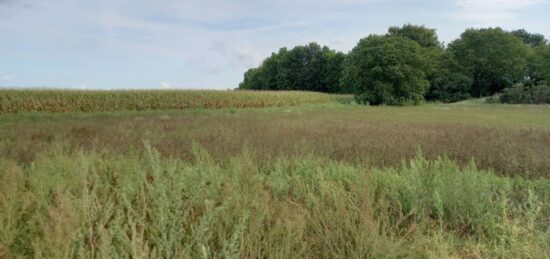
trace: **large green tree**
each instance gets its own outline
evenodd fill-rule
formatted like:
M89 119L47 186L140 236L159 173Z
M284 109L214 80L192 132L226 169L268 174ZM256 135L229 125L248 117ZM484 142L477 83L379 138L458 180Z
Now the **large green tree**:
M524 44L520 38L500 28L490 28L486 29L469 29L462 33L461 37L449 44L448 50L460 65L464 67L469 75L474 81L471 90L471 96L487 96L499 92L506 87L512 86L514 82L520 81L525 77L530 49L528 45Z
M410 103L417 103L421 101L428 87L429 82L426 78L425 69L427 65L421 46L416 42L404 37L387 35L382 36L372 35L360 40L357 46L349 53L344 66L344 74L342 79L342 83L345 88L352 89L358 101L362 103L367 103L375 105L382 104L388 104L392 105Z
M273 53L271 57L267 58L260 67L252 69L246 72L243 81L240 85L240 89L277 90L300 90L326 92L341 92L339 85L339 80L341 76L343 62L345 57L343 53L332 50L325 46L323 47L316 43L311 43L304 46L298 46L290 50L284 48L280 49L278 53Z
M445 55L445 50L442 43L439 40L435 29L429 28L423 25L422 26L410 24L406 24L400 27L390 27L388 31L388 35L405 37L418 43L422 48L423 54L427 64L425 71L426 76L430 83L430 89L426 97L427 99L447 102L451 102L463 99L468 96L471 82L466 75L461 74L456 63L449 55Z

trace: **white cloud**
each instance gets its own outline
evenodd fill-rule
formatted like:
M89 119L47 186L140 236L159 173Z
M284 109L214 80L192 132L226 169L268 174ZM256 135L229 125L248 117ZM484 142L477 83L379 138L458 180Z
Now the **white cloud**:
M458 6L458 10L454 13L454 18L461 20L486 24L497 24L502 23L516 19L518 13L523 9L542 4L548 4L550 0L455 0L455 4Z
M161 89L171 89L172 87L169 83L162 81L161 84Z

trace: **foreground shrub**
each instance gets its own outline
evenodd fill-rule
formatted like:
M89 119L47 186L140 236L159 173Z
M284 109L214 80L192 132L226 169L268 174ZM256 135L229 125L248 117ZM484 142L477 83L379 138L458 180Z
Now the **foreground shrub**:
M427 161L419 157L398 168L374 170L316 159L284 159L262 168L245 151L224 165L218 164L202 150L194 149L195 161L189 164L176 159L164 159L154 150L147 146L143 154L131 153L109 158L96 154L71 155L60 152L45 154L30 166L23 168L9 161L0 161L0 251L5 257L90 258L131 257L204 258L278 258L475 257L547 258L550 254L547 246L550 234L546 220L549 216L550 181L499 177L471 166L461 169L448 160Z

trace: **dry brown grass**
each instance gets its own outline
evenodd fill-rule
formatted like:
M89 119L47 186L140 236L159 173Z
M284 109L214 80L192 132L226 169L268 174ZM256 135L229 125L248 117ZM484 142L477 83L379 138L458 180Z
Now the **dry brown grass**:
M522 175L532 177L548 177L550 172L550 131L543 127L532 127L528 124L499 123L473 123L459 117L455 121L442 121L436 116L431 120L421 113L437 114L431 111L432 107L416 108L402 108L411 115L400 119L401 112L387 113L391 108L376 108L386 113L383 118L373 113L377 111L362 107L330 106L303 108L280 108L268 110L240 110L130 113L114 114L88 114L8 116L0 120L0 155L26 163L33 161L37 153L57 148L76 150L103 150L108 153L115 154L142 147L143 140L147 140L164 155L191 160L191 146L196 143L205 149L219 162L223 162L246 146L257 160L268 162L283 157L317 156L334 160L376 166L390 166L415 157L420 150L429 159L444 155L464 165L473 159L482 168L492 168L502 175ZM415 122L413 116L423 117ZM472 111L469 116L477 115ZM488 114L477 114L482 117Z

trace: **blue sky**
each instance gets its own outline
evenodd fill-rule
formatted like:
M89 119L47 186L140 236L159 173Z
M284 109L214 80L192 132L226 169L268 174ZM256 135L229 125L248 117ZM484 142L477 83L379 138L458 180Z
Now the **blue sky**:
M246 69L259 65L264 58L281 47L291 47L314 41L344 52L350 51L359 39L373 33L384 34L389 26L409 23L425 25L437 29L440 39L447 43L457 38L465 28L499 26L508 29L522 28L550 37L550 0L451 0L443 1L429 0L421 1L385 0L283 0L277 1L257 0L22 0L0 0L0 87L51 87L85 89L181 88L200 89L227 89L237 87Z

